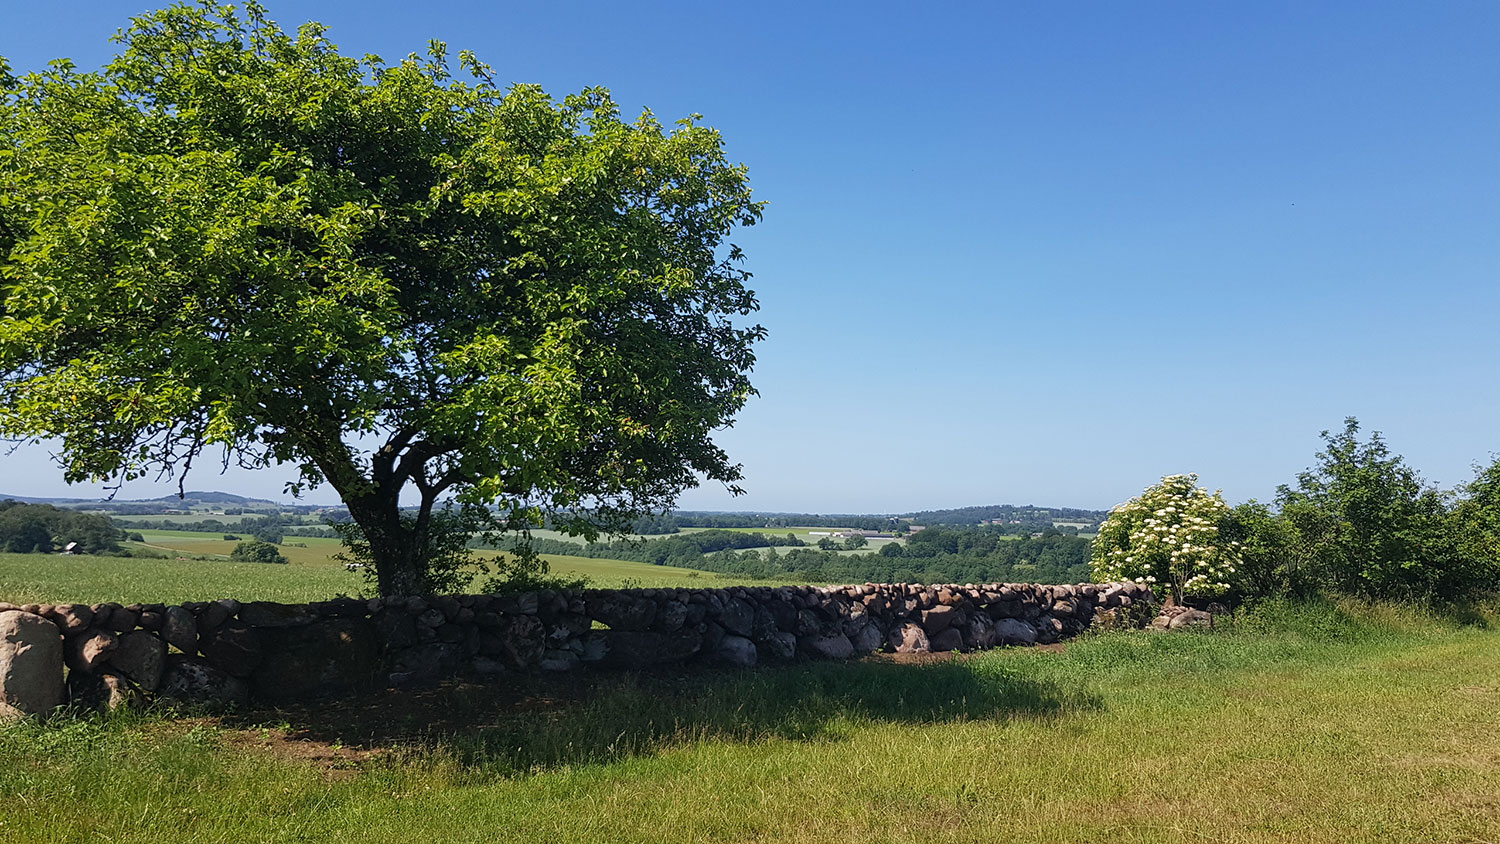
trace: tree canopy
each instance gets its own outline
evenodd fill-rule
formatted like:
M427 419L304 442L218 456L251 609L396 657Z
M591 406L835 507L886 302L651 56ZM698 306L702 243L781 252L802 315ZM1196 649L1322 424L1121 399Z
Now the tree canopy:
M747 378L763 328L743 321L759 307L729 233L761 219L743 167L726 159L720 134L694 116L667 127L649 112L628 122L602 87L554 100L535 85L499 86L489 68L464 51L455 74L441 42L393 64L343 56L315 22L284 32L255 2L236 8L207 2L142 15L118 36L121 53L100 72L81 72L65 61L21 78L0 71L0 434L15 439L56 438L66 480L119 482L153 474L181 479L204 454L254 469L285 462L300 472L292 492L327 483L341 496L369 547L385 594L428 591L434 505L450 495L514 528L548 515L581 532L665 507L702 477L736 487L741 471L712 440L754 392ZM411 513L398 506L408 486L419 503Z

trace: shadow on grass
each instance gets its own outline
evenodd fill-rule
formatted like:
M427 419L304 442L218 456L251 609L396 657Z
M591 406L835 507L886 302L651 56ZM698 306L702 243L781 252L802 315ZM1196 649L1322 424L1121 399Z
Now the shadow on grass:
M846 663L816 663L743 671L703 671L667 674L602 672L564 677L502 678L484 683L456 682L423 691L387 690L356 700L248 712L224 720L231 726L285 725L292 739L363 748L417 748L451 754L462 763L505 773L529 773L559 766L610 762L700 740L751 742L763 740L830 741L841 739L861 724L888 723L922 724L1014 718L1049 718L1102 706L1096 695L1064 689L1056 684L1009 674L975 674L966 658L916 664L874 660Z

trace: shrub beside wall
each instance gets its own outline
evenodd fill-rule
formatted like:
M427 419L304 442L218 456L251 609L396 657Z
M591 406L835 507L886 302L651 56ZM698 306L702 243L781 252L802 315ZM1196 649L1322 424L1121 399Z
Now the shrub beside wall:
M222 601L181 604L0 605L0 621L15 613L36 617L22 627L28 637L61 639L56 675L66 675L67 699L79 705L106 708L156 698L218 703L269 702L354 694L366 689L428 682L460 674L575 670L588 665L629 669L671 664L701 663L746 666L797 659L845 659L883 650L901 653L964 650L1055 642L1097 624L1142 624L1152 596L1147 586L1131 583L1050 586L996 583L977 586L880 584L834 587L759 587L546 591L513 595L433 596L361 600L348 597L308 604ZM6 657L0 653L0 702L27 696L21 690L4 688ZM23 646L0 643L20 654Z

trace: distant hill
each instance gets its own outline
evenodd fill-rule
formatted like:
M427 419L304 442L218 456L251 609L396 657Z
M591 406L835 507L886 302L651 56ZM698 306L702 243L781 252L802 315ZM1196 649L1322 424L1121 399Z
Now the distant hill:
M0 493L0 500L8 499L26 503L41 503L66 508L104 511L124 515L140 515L173 511L234 508L258 511L266 510L303 512L324 509L321 505L291 504L218 491L188 491L180 498L174 494L145 499L117 499L21 496Z

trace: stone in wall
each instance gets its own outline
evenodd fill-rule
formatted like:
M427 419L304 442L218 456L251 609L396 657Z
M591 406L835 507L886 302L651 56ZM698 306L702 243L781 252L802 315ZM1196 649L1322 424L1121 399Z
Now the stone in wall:
M159 637L148 631L141 630L127 633L119 637L118 646L107 658L107 664L144 691L149 692L155 691L160 682L165 663L166 647Z
M63 647L60 629L56 624L36 614L14 610L0 612L0 719L45 715L64 703Z
M341 695L372 687L379 672L380 650L373 625L363 619L335 618L312 622L299 627L275 627L262 630L264 657L249 678L252 694L258 699L275 702Z
M168 655L158 693L164 698L192 703L220 705L245 704L249 699L249 687L246 681L216 669L205 660L184 654Z
M70 703L81 708L110 711L123 707L134 707L142 701L142 695L124 676L102 667L95 672L73 671L69 673L67 686Z

